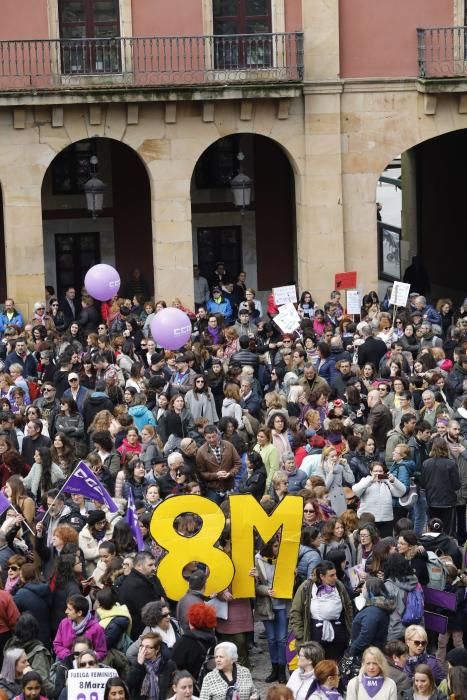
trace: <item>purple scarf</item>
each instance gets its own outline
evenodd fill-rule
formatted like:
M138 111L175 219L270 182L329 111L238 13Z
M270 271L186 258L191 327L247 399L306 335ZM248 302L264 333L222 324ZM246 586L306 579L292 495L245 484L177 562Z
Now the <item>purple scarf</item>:
M342 700L342 696L341 695L337 689L334 689L328 688L319 684L318 685L317 689L326 696L327 700Z
M378 693L384 683L384 676L378 676L372 677L362 674L361 681L363 686L367 694L372 698Z
M329 594L333 592L335 590L334 587L327 585L319 585L317 591L317 596Z
M213 342L217 344L219 337L220 331L219 327L213 328L209 326L207 328L208 332L212 338Z

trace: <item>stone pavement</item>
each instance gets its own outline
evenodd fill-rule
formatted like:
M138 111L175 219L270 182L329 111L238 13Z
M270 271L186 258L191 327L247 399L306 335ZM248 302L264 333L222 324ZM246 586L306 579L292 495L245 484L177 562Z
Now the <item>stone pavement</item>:
M255 642L257 649L252 654L250 651L250 663L252 676L255 684L260 694L262 700L266 697L267 690L272 684L268 684L264 682L264 678L268 676L271 670L271 667L266 639L264 633L264 625L260 622L255 622Z

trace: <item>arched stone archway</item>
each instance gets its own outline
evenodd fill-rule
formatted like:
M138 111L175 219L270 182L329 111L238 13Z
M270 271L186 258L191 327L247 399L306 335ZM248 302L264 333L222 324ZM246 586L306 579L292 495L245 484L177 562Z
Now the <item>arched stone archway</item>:
M80 289L87 269L98 262L106 262L116 266L121 276L123 294L135 268L140 269L147 286L147 294L152 296L154 289L151 207L151 185L144 161L131 147L117 140L104 137L95 137L71 143L52 160L43 178L41 195L42 205L45 283L53 286L60 296L68 285ZM87 209L83 186L96 167L98 176L106 184L103 209L95 219ZM98 162L96 166L91 163L91 156L97 156Z
M389 226L389 236L392 223L401 228L401 242L399 254L400 260L400 279L406 272L407 280L412 283L412 289L435 299L447 295L460 304L465 297L465 260L467 256L467 241L463 234L465 227L465 183L462 154L467 151L467 128L447 132L423 141L401 153L400 162L400 185L399 196L393 193L390 198L384 198L384 185L378 187L378 199L383 193L383 202L388 208L382 211L382 221ZM386 261L387 255L383 254L381 231L379 237L379 279L388 279L381 270ZM386 168L382 176L391 181L391 169Z
M212 142L199 157L192 176L191 190L193 240L193 256L200 266L201 272L209 278L217 260L222 259L225 263L228 275L233 279L243 269L247 274L247 284L261 292L268 292L272 287L288 284L297 278L296 251L296 220L295 183L296 165L290 163L290 157L278 142L268 137L255 133L240 132L223 137ZM237 156L239 152L245 154L241 169L253 179L252 200L249 206L243 211L233 204L230 181L239 171L239 162Z

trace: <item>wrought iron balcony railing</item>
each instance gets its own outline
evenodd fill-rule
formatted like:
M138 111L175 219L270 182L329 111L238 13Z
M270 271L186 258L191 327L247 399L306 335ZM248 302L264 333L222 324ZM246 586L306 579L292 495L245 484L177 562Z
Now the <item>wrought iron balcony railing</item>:
M418 55L419 77L426 78L458 78L467 76L467 26L452 26L450 27L422 28L417 29L418 41Z
M303 34L298 32L243 35L116 38L99 39L15 40L0 41L0 90L48 90L60 88L86 89L122 85L137 87L158 87L240 83L262 83L299 81L303 80Z

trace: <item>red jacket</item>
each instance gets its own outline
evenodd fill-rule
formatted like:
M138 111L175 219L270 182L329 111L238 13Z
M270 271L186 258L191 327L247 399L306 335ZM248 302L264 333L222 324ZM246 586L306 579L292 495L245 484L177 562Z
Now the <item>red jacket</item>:
M12 631L20 615L19 611L11 595L7 592L3 590L0 590L0 634Z

